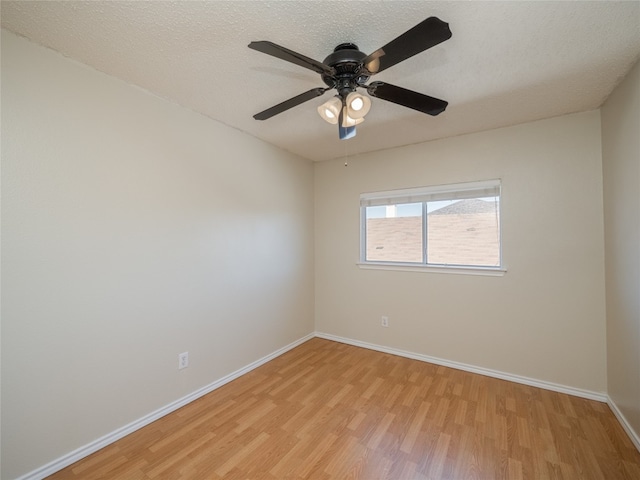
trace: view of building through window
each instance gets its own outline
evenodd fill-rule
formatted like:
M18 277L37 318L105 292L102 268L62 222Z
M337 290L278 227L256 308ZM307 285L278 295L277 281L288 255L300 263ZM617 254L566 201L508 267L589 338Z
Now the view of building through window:
M366 229L365 240L366 254L365 261L380 262L420 263L434 265L481 266L500 267L500 237L499 196L478 198L466 198L458 200L442 200L389 205L365 206Z

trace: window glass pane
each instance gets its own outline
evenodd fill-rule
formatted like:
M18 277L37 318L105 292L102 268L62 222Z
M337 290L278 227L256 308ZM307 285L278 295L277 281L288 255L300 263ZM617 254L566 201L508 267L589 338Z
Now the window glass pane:
M422 245L423 235L422 203L406 203L400 204L366 207L365 211L366 227L366 261L377 261L423 263L423 249Z
M452 201L427 202L427 264L434 264L480 266L500 266L499 197L485 197Z

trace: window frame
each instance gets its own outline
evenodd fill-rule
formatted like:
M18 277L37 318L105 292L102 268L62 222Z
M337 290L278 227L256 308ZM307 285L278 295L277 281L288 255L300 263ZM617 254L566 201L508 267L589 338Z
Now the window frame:
M502 196L502 183L500 178L491 180L440 185L384 191L364 193L360 195L360 255L357 264L361 269L370 269L404 271L500 276L506 272L503 253ZM499 240L499 266L484 266L437 264L429 264L426 253L427 231L428 227L427 216L427 202L431 201L472 198L480 198L489 196L498 196ZM423 259L421 263L372 260L366 260L367 249L366 238L366 207L371 206L392 205L422 202L422 241Z

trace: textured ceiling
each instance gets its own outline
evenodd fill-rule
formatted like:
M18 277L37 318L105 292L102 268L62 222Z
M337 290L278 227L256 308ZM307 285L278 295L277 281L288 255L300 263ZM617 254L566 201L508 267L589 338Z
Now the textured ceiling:
M544 1L475 2L382 1L107 1L1 1L2 27L155 94L311 160L325 160L597 108L640 56L640 1ZM255 121L251 115L324 83L314 72L247 48L249 41L269 40L322 62L338 43L354 42L366 53L372 52L431 15L449 23L454 37L371 78L380 80L450 101L447 111L435 118L376 98L355 139L340 141L336 126L323 122L315 108L330 97L330 92L265 121Z

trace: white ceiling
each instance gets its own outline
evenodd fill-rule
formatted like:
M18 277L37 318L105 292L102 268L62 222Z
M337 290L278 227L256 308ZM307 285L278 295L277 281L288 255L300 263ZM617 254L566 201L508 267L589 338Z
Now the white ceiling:
M1 26L111 75L308 159L323 160L415 143L570 113L598 108L640 55L640 1L510 1L506 2L408 1L113 1L1 1ZM249 41L268 40L321 61L340 43L355 42L363 52L370 53L431 15L450 23L453 38L372 77L449 101L449 108L435 118L376 98L355 139L340 141L336 126L325 123L317 114L316 107L331 97L329 93L262 122L254 120L251 115L324 83L314 72L247 48Z

